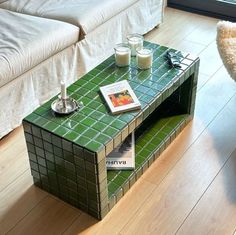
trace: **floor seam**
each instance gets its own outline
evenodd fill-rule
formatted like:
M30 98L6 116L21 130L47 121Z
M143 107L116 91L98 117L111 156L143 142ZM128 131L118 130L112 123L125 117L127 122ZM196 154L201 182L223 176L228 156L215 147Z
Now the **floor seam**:
M209 184L203 192L202 194L192 208L183 221L178 228L174 234L177 235L177 234L180 229L184 224L192 213L193 211L197 206L205 194L211 186L217 177L222 171L222 170L230 159L232 154L235 151L234 149L229 155L225 162L219 170L215 176L210 182Z
M48 197L50 196L47 194L42 198L42 199L37 202L39 203L34 204L36 205L32 207L22 218L17 221L13 227L6 232L6 234L7 234L13 230L24 218L30 214L32 210L33 210L44 200Z
M0 194L1 193L14 183L17 179L21 177L29 170L31 169L29 167L26 169L21 173L17 176L9 183L2 189L0 190Z

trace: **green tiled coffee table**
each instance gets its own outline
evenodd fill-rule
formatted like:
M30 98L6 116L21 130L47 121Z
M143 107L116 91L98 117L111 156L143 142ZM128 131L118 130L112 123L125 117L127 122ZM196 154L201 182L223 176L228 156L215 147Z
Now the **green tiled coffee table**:
M181 69L170 68L165 57L167 51L172 49L147 42L145 42L145 46L153 47L154 53L154 60L152 69L142 71L136 68L134 57L130 67L125 68L117 68L114 63L114 56L110 57L68 88L69 93L76 101L83 102L84 107L79 111L67 116L56 116L50 109L51 102L58 98L55 97L40 107L24 119L23 123L29 156L31 171L35 185L57 196L63 200L87 212L97 218L102 219L131 187L160 154L173 140L188 122L192 119L194 110L199 64L199 59L187 54L176 53L182 56ZM99 92L99 87L124 79L128 80L141 103L143 109L133 112L129 112L118 115L112 115ZM135 171L106 171L105 157L128 136L134 129L136 138L135 152L136 150Z

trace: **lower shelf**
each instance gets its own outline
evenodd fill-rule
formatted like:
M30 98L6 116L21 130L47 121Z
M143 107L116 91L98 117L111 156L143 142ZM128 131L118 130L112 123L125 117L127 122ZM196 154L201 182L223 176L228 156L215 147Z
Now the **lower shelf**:
M172 114L174 107L173 108L170 113L170 108L169 109L159 109L154 112L135 132L135 155L136 153L135 162L135 170L111 170L107 171L108 192L109 204L109 209L111 209L122 197L148 168L160 154L175 138L186 125L192 118L192 116L188 114ZM163 105L166 107L170 107L169 105ZM161 111L165 110L165 112Z

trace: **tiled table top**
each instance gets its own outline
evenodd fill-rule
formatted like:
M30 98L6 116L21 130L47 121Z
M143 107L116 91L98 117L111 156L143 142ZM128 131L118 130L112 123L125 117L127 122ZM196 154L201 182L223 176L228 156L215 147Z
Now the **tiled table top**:
M154 50L154 59L152 69L146 70L139 70L136 65L135 58L132 58L131 66L126 68L116 68L114 61L114 56L110 57L77 81L67 88L69 95L79 102L83 103L84 107L80 110L68 116L59 116L54 114L50 108L51 104L57 97L55 97L40 107L24 119L29 122L52 133L86 149L97 154L101 153L101 159L113 150L118 145L160 104L164 98L170 94L175 87L180 85L188 75L193 66L191 66L196 58L192 58L188 55L182 55L182 68L178 69L170 68L165 57L166 51L172 49L147 42L143 45L150 47ZM112 115L102 96L99 91L99 87L113 83L124 79L128 80L131 86L141 103L142 109L137 111L124 113L117 115ZM183 81L178 80L178 75L184 72Z

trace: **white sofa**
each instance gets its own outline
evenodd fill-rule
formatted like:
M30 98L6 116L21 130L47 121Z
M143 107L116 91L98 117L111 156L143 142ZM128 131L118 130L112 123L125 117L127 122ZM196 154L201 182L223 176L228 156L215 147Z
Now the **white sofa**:
M59 0L0 0L0 105L1 109L0 114L0 138L7 134L13 129L21 124L23 118L44 102L59 92L59 84L62 79L66 79L68 85L93 68L103 60L113 53L113 49L115 44L125 40L127 34L134 32L145 34L156 26L161 23L163 15L163 0L127 0L123 1L117 0L69 0L65 1Z

